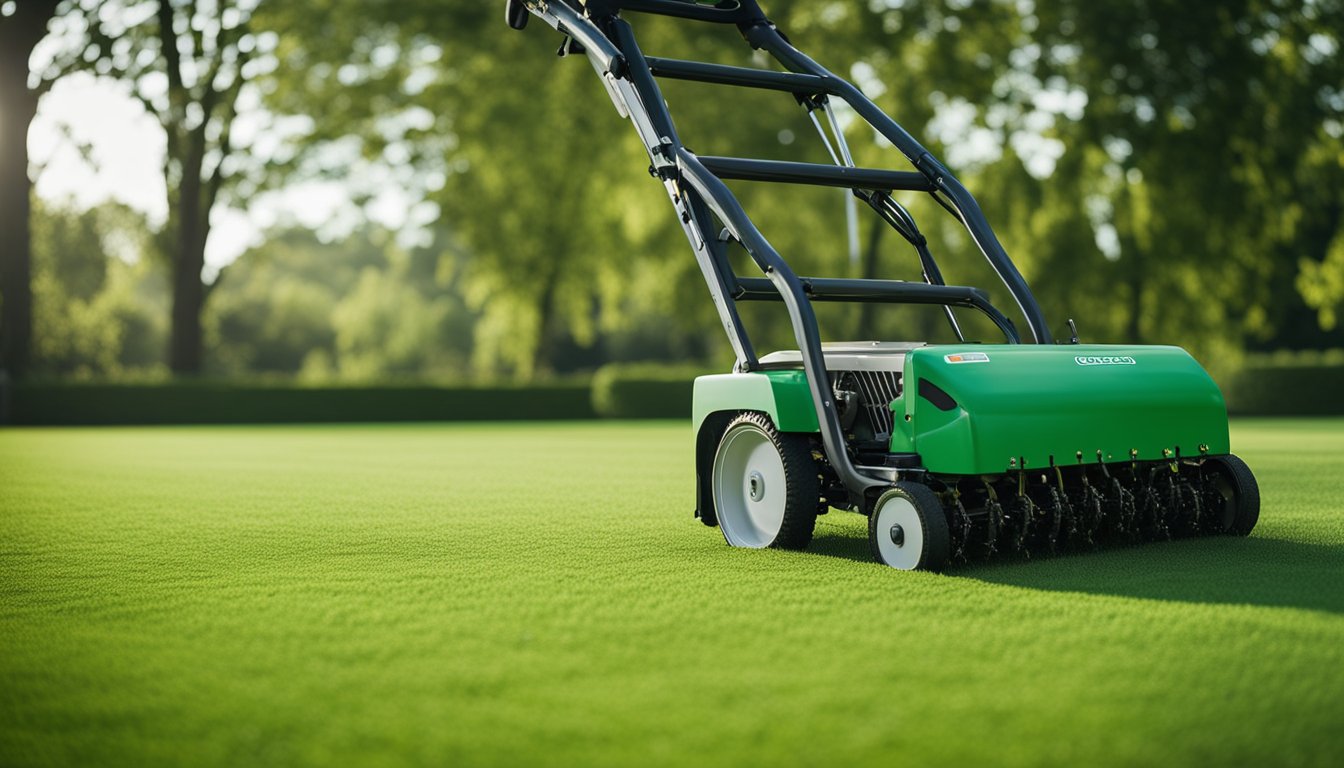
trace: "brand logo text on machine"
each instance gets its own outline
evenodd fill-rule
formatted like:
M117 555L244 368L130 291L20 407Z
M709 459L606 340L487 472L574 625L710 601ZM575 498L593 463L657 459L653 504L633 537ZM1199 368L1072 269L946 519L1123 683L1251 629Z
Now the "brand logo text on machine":
M1136 365L1136 360L1131 356L1075 356L1075 362L1079 365L1083 366L1100 365Z

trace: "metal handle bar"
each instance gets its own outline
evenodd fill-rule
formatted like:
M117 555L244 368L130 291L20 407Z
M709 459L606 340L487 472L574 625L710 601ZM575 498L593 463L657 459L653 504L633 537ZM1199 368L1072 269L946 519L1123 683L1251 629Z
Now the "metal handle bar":
M978 310L989 318L1011 343L1020 343L1020 338L1012 322L990 303L985 293L978 288L962 286L952 286L890 280L799 277L805 294L813 301L857 303L895 303L963 307ZM737 277L736 282L738 289L733 297L740 301L780 300L780 296L769 279Z
M901 285L893 281L836 281L799 279L750 220L722 179L681 145L657 83L626 22L617 15L620 10L651 12L704 21L735 23L751 45L768 51L794 74L755 72L698 63L654 62L678 77L791 91L810 89L839 96L906 155L919 174L849 168L837 169L710 158L727 177L735 172L763 175L763 180L824 183L863 189L919 188L947 206L962 222L1023 311L1036 342L1051 340L1038 305L968 192L923 147L857 89L794 49L762 14L755 0L725 0L715 7L677 0L521 0L528 10L581 45L605 82L619 112L631 118L650 156L651 170L662 180L679 214L739 359L738 370L749 370L758 363L734 310L735 292L746 298L764 298L769 288L786 306L803 365L826 456L855 503L862 504L871 488L888 484L893 477L856 466L849 455L828 379L812 300L916 300L934 304L952 301L984 311L989 305L983 294L958 287ZM736 282L721 250L707 238L715 216L740 243L767 277ZM1019 339L1010 322L990 306L991 317L1012 341Z

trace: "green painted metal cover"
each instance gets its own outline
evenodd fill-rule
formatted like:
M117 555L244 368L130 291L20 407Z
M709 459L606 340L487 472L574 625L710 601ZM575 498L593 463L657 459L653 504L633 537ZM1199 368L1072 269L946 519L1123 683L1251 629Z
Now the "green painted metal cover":
M785 432L819 432L818 420L805 375L802 370L773 370L771 371L700 376L695 380L693 391L693 423L697 431L709 414L721 411L753 410L768 414L778 429Z
M1165 346L1075 345L942 345L916 349L905 358L903 395L892 404L896 423L892 451L917 450L929 471L957 474L997 474L1017 467L1016 460L1031 468L1046 467L1051 459L1062 465L1097 461L1098 450L1106 462L1128 462L1133 454L1140 460L1162 459L1179 449L1180 456L1229 453L1228 422L1222 394L1205 370L1182 348Z

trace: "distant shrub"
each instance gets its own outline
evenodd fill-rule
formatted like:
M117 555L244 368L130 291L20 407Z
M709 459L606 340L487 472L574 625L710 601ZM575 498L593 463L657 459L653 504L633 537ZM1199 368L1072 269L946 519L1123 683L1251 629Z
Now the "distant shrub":
M157 384L20 383L12 388L9 416L14 424L51 425L265 423L418 421L551 420L594 418L587 383L572 383L531 386L468 387L399 386L335 387L195 382Z
M1223 389L1229 412L1238 415L1344 415L1344 350L1332 350L1324 352L1280 353L1251 357L1243 366L1225 379Z
M696 377L707 373L704 367L689 365L667 365L652 363L623 363L604 366L597 371L592 380L592 409L601 417L635 419L679 418L688 419L691 415L693 382Z
M1339 366L1344 365L1344 349L1327 349L1325 350L1283 350L1246 355L1245 367L1302 367Z

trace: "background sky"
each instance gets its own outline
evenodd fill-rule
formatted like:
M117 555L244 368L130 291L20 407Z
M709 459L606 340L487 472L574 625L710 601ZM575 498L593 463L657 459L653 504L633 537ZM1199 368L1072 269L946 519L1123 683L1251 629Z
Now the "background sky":
M165 148L162 130L121 83L80 73L61 79L42 100L27 137L38 197L51 202L87 209L111 198L146 214L156 227L168 217L162 165ZM300 181L258 196L245 208L220 204L212 215L212 232L206 250L207 274L234 261L245 249L261 242L263 229L291 221L334 238L347 233L366 217L415 239L426 222L410 213L414 201L397 184L364 179L377 187L378 192L366 206L355 205L350 186L342 182L318 180ZM248 134L247 111L239 119L242 135Z

